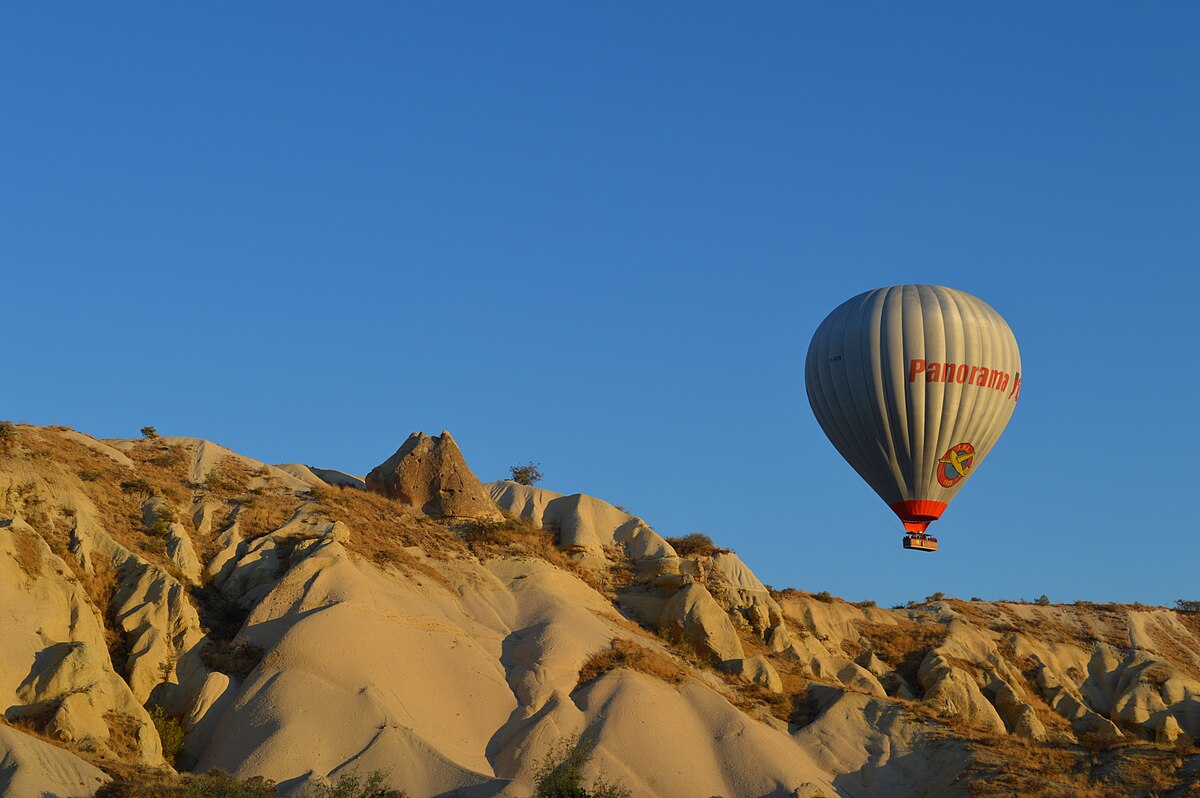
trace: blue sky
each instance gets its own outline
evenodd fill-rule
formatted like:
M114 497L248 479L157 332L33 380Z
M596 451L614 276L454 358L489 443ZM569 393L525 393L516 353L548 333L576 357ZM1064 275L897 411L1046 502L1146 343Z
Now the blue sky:
M1200 12L1194 4L632 4L295 4L7 8L0 20L0 268L4 354L0 417L126 438L148 423L165 433L204 436L269 462L296 461L362 473L389 456L410 431L451 429L481 478L497 479L511 463L540 460L551 490L590 493L631 508L666 535L700 531L737 550L765 581L889 604L930 595L1168 602L1197 594L1200 518L1195 506L1200 264ZM868 288L915 281L949 285L982 297L1007 318L1022 348L1025 374L1018 411L994 452L935 527L944 549L933 557L901 551L899 522L826 442L804 398L802 362L812 332L833 306Z

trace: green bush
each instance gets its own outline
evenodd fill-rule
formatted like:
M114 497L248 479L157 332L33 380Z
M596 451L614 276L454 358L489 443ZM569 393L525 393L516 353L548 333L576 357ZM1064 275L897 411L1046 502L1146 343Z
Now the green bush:
M152 709L150 716L159 735L162 745L163 757L173 765L184 747L184 731L178 718L172 717L166 714L162 707L157 706Z
M717 553L727 553L728 549L722 549L716 546L710 536L702 533L691 533L683 536L666 538L667 542L672 546L679 557L688 557L693 555L704 556L711 556Z
M540 464L530 461L523 465L514 465L509 467L511 476L511 480L523 485L531 486L539 482L543 479L543 474L540 468Z
M189 781L179 798L277 798L278 793L273 782L257 776L246 780L239 780L227 773L218 769L214 769L204 776Z
M0 421L0 450L7 450L15 439L16 435L16 425L9 420Z
M158 434L156 428L153 426L144 426L139 430L143 438L150 439L157 438Z
M87 469L79 470L79 476L82 481L89 482L94 482L101 476L99 471Z
M355 774L342 774L334 783L311 785L299 794L301 798L406 798L406 793L388 787L385 775L377 770L362 778Z
M562 740L548 752L535 773L535 798L631 798L632 794L628 788L607 782L599 777L589 792L582 785L582 771L594 752L595 742L581 739L577 736L572 736Z
M152 487L148 481L143 478L137 478L137 479L121 481L120 486L124 493L139 493L150 494L152 491Z

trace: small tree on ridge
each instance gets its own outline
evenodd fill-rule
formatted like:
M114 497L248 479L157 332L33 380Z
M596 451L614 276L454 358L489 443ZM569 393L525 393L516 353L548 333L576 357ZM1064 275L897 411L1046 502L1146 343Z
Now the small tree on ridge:
M540 464L530 461L523 465L514 465L509 467L511 475L511 480L523 485L531 486L539 482L543 479L543 474L540 468Z

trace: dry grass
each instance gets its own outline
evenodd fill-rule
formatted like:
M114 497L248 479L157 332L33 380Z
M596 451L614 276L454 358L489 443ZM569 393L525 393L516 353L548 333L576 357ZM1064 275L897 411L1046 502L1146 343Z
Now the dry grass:
M917 674L921 663L929 652L943 643L947 635L946 627L933 622L923 624L905 620L894 624L880 624L857 621L853 622L856 628L871 644L871 649L878 657L897 671L914 690L918 689Z
M210 470L201 484L194 487L204 489L211 498L228 500L245 494L252 490L252 485L258 477L266 475L251 468L239 458L226 456L221 459Z
M1025 634L1045 642L1075 644L1089 648L1097 641L1104 642L1118 649L1129 649L1128 611L1133 607L1117 604L1094 604L1087 602L1077 602L1072 606L1057 605L1058 609L1067 610L1065 617L1051 611L1041 611L1030 617L1025 617L1032 605L1026 602L967 602L952 598L950 606L975 624L1001 634Z
M183 794L183 782L179 776L165 769L156 769L138 765L115 766L111 763L103 763L103 768L112 779L100 787L96 794L96 798L181 798Z
M43 703L9 708L10 715L6 713L0 713L0 722L45 741L61 746L63 741L51 736L47 732L47 728L59 706L57 701L47 701Z
M1116 798L1121 794L1108 791L1091 784L1085 776L1076 770L1081 755L1064 746L1033 745L1002 737L987 739L986 744L974 743L969 749L972 755L970 764L964 769L963 778L967 785L968 794L974 798L1009 798L1016 795L1025 798Z
M1036 744L1008 737L990 737L975 740L970 744L971 760L963 775L972 798L997 798L1018 795L1028 798L1147 798L1168 794L1193 796L1200 793L1200 782L1194 769L1190 775L1181 767L1185 762L1176 749L1162 746L1124 743L1089 750L1080 746L1057 743Z
M574 570L574 562L563 552L556 547L554 535L545 529L537 528L523 518L507 518L502 521L490 521L482 520L456 523L454 527L475 556L523 555L541 558L564 570Z
M1047 704L1037 686L1037 675L1041 665L1031 657L1018 657L1011 638L1004 638L997 642L997 650L1020 674L1023 681L1011 686L1020 693L1021 700L1032 707L1038 718L1053 738L1061 740L1073 740L1073 730L1070 722Z
M139 757L139 748L137 740L137 735L140 727L135 719L125 714L110 711L104 715L104 720L110 731L109 745L118 759L126 761L137 761Z
M189 498L186 486L186 464L172 461L168 447L147 442L134 448L128 455L138 464L136 472L118 464L106 456L49 429L27 428L25 435L50 454L45 462L36 464L47 480L44 490L52 495L60 485L83 493L97 510L99 522L117 542L160 565L167 565L161 542L146 535L142 522L141 505L151 495L158 495L176 502ZM37 527L55 551L65 550L73 518L62 516L63 524L55 523L53 519L43 519Z
M98 552L93 552L91 559L93 573L89 574L80 569L76 571L76 575L85 593L93 604L99 611L99 617L104 621L103 628L107 647L113 660L114 666L120 673L123 669L118 663L124 661L114 658L120 655L124 645L123 639L114 621L110 623L108 617L113 598L119 585L119 579L111 559ZM73 557L66 561L73 566L78 567Z
M237 499L232 505L240 508L237 518L244 538L254 539L270 533L280 528L290 520L304 501L287 491L262 489L256 492L251 492Z
M628 639L618 638L612 642L608 648L590 656L579 671L578 685L582 686L610 671L620 668L625 668L641 672L670 683L679 684L686 678L686 671L669 657Z
M278 794L274 783L261 777L240 780L221 770L214 769L203 775L177 775L168 771L139 767L114 768L111 764L105 764L112 780L101 786L95 798L275 798ZM336 796L351 796L351 792L334 792ZM367 793L353 793L355 795L367 795Z
M1176 617L1180 623L1184 625L1197 639L1200 639L1200 612L1176 612Z
M1194 636L1190 639L1182 639L1170 634L1162 626L1155 624L1150 629L1150 633L1155 645L1157 652L1175 666L1193 678L1200 680L1200 649L1197 645L1198 639ZM1195 633L1189 628L1189 632Z
M447 522L448 528L453 529L474 555L478 558L523 556L539 558L578 577L589 586L612 601L616 601L616 589L623 575L621 569L604 575L583 567L557 546L555 535L546 529L534 527L526 518L508 517L501 521L482 520Z
M456 555L466 553L467 547L445 526L429 518L419 511L379 494L350 487L315 488L311 494L332 520L344 522L352 531L349 548L373 560L388 559L397 552L411 559L411 554L401 551L407 547L419 547L429 556L435 559L448 559Z
M42 573L42 551L38 543L36 534L23 530L11 530L13 539L15 559L20 568L28 575L32 576Z

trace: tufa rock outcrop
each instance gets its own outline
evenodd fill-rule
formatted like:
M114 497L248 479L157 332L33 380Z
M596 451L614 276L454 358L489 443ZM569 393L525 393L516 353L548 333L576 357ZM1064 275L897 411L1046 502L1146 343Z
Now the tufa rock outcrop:
M432 517L501 519L501 514L478 479L469 468L459 448L448 431L443 431L440 436L429 436L422 432L414 432L389 459L368 474L365 481L368 489L416 507Z

